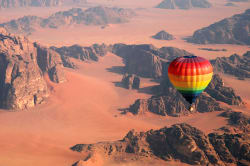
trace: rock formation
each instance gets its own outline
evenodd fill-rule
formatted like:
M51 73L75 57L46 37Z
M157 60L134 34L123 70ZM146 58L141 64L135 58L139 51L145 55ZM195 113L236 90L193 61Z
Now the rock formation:
M35 7L47 7L58 6L62 5L63 1L64 0L0 0L0 8L8 8L25 7L30 7L28 6Z
M135 103L130 106L125 112L130 112L136 115L139 114L143 114L146 112L151 112L159 115L166 116L178 116L187 115L196 112L205 112L220 111L227 110L227 108L221 106L217 101L221 101L230 105L242 105L244 104L241 97L237 96L232 88L225 87L222 80L219 76L215 74L211 82L208 87L193 105L194 110L190 110L189 105L181 95L172 85L167 77L162 81L161 85L157 88L155 90L156 95L155 95L148 99L139 99L135 101Z
M57 82L62 82L62 80L65 80L63 73L60 67L61 61L59 55L53 51L45 48L35 43L30 42L27 38L20 36L16 36L7 32L4 28L0 28L0 107L8 109L23 109L27 108L32 107L44 101L44 100L49 94L46 83L42 75L48 73L52 81Z
M195 31L191 38L188 39L189 42L200 44L243 44L250 45L250 35L249 37L250 29L250 9L249 9L244 12L245 13L235 15L229 18L224 19L209 26Z
M140 78L137 76L133 74L129 74L125 73L123 77L121 83L123 86L124 87L128 89L139 89L140 87Z
M87 0L0 0L0 8L11 8L28 7L50 7L66 5L76 5L83 4L87 3Z
M161 31L156 34L157 35L152 36L152 38L160 40L174 40L175 39L174 36L165 31Z
M156 6L156 8L169 9L183 9L200 8L209 8L213 5L211 4L206 0L163 0L161 3Z
M212 66L213 64L214 71L228 74L232 75L240 79L250 78L250 51L249 51L241 56L240 56L236 54L232 55L229 57L219 57L214 60L211 60Z
M129 9L117 8L112 8L99 6L97 7L93 7L86 10L82 10L81 8L73 8L69 10L65 11L60 11L53 14L46 18L43 18L35 16L26 16L16 19L10 21L5 23L0 24L0 26L4 27L13 33L18 33L29 34L33 32L38 28L59 28L60 26L76 24L93 25L119 24L120 23L128 22L131 17L135 16L135 12L133 10Z
M237 7L237 5L233 3L229 2L227 3L223 6L233 7Z
M165 127L158 130L152 130L145 132L136 132L133 130L129 131L127 135L121 140L112 142L102 142L95 144L78 144L70 148L74 151L80 152L83 154L87 153L88 157L83 157L83 159L75 164L75 166L80 166L80 162L83 164L97 154L102 155L105 159L125 164L129 161L133 161L137 160L142 161L148 158L153 159L157 158L159 160L167 161L176 160L193 165L213 165L217 166L233 164L244 164L249 165L250 161L249 157L250 153L249 133L240 133L236 134L226 133L225 134L211 133L207 135L198 129L184 123L172 125L171 127ZM126 155L126 161L121 157Z
M230 2L249 2L249 0L227 0Z
M127 73L134 74L139 75L137 76L156 78L160 78L166 69L167 69L165 63L172 60L177 57L180 56L191 55L191 53L189 53L184 50L172 47L163 47L159 49L155 47L152 45L147 44L141 45L130 45L120 44L116 44L112 46L112 52L117 55L123 58L125 63L125 70Z
M50 47L54 50L61 55L62 59L66 59L66 58L70 57L81 60L82 61L87 61L89 60L98 61L99 57L101 56L105 56L109 50L108 46L107 46L104 44L101 45L95 44L89 47L85 47L78 45L74 45L66 47L67 46L59 47L60 48L54 47Z

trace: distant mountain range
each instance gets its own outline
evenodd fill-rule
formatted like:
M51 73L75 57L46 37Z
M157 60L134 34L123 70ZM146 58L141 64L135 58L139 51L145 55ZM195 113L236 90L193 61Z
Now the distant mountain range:
M136 15L134 11L130 9L117 8L113 8L98 6L99 7L95 7L84 10L80 8L73 8L69 10L65 11L61 11L57 12L46 18L39 17L35 16L26 16L16 19L10 21L5 23L0 24L0 26L5 28L9 31L13 33L21 33L27 35L33 32L38 28L59 28L60 26L76 24L93 25L97 25L116 24L128 22L130 18Z
M87 3L87 0L0 0L0 8L10 8L27 7L48 7L59 6L71 4L80 4Z
M249 9L244 12L245 13L235 15L229 18L226 18L207 27L198 30L194 32L194 34L187 41L199 44L243 44L250 45L250 9Z
M183 9L200 8L209 8L213 5L206 0L163 0L161 3L156 6L156 8L169 9Z

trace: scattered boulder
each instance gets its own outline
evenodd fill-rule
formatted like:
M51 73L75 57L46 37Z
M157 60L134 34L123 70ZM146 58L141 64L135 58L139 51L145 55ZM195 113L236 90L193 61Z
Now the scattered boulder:
M157 35L152 36L152 38L160 40L174 40L175 39L174 36L165 31L161 31L156 34Z
M121 82L124 87L128 89L139 89L140 87L140 78L137 76L133 74L126 74L128 73L124 74L124 75Z

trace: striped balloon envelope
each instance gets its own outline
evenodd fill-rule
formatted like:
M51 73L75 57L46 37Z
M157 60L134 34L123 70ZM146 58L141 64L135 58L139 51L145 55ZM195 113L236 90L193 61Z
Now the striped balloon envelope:
M188 102L191 104L195 102L196 98L203 92L210 82L212 78L213 74L213 70L212 66L209 61L204 58L196 56L182 56L184 57L179 57L172 61L169 66L168 70L168 74L170 81L173 85L182 95L186 100Z

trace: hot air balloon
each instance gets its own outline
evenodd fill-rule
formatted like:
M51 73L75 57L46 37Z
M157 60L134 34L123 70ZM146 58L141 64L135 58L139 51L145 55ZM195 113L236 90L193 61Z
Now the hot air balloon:
M182 95L190 105L195 102L196 98L203 92L210 82L212 78L213 74L213 70L212 66L209 61L204 58L196 56L182 56L184 57L179 57L172 61L169 66L168 70L168 74L170 81L173 85Z

